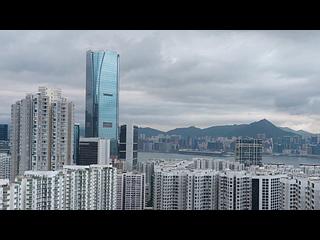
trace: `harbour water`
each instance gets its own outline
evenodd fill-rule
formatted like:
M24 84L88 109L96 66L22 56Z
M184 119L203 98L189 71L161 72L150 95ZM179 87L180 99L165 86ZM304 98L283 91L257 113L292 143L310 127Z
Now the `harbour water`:
M174 154L172 153L163 153L143 152L139 152L138 155L138 161L147 161L151 159L157 159L176 160L174 159L181 160L192 160L192 158L198 158L196 157L203 158L221 159L226 160L234 160L234 156L222 157L221 156L217 157L210 157L195 155ZM262 157L262 162L265 163L273 163L280 164L293 165L297 167L301 164L316 164L320 165L320 159L314 158L304 157L282 156L274 156L268 155Z

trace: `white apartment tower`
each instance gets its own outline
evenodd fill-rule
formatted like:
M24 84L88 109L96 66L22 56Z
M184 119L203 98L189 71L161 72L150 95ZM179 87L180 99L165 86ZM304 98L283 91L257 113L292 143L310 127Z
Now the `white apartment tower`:
M143 210L145 207L145 173L125 172L123 173L118 173L117 180L117 210Z
M252 210L281 210L283 201L282 200L282 187L281 178L285 178L286 175L268 172L262 173L255 173L252 177Z
M9 210L10 208L10 187L9 180L7 179L0 179L0 210Z
M252 201L251 194L252 187L251 186L251 176L244 171L235 171L228 170L219 173L219 178L218 182L219 186L218 195L219 195L218 202L218 210L251 210L251 205Z
M110 165L90 165L90 171L89 194L89 210L115 210L117 202L117 194L116 190L117 182L117 174L116 169Z
M153 192L153 208L159 210L210 210L217 209L217 203L218 179L218 175L216 171L209 169L203 170L197 169L195 170L191 168L192 162L171 163L166 165L161 164L156 164L154 167Z
M11 173L11 156L9 154L5 153L0 153L0 179L10 179Z
M297 194L297 186L296 179L295 179L291 177L287 177L285 178L281 178L280 180L281 184L282 204L281 209L284 210L297 210L297 203L298 199Z
M29 94L23 99L18 101L11 106L11 142L12 164L12 171L11 182L17 175L21 175L28 170L40 171L57 170L62 169L63 165L67 165L72 163L73 149L74 104L61 95L61 89L51 89L44 87L39 87L38 93L33 94Z
M187 190L187 178L188 170L182 170L174 169L164 170L155 168L154 175L154 186L153 191L154 189L153 198L154 202L153 207L157 210L186 210Z
M23 193L24 203L23 209L28 210L64 210L64 177L61 171L26 171L23 178L21 183L25 189Z
M218 172L211 170L196 170L188 173L187 182L188 182L187 187L187 210L216 210L218 205Z
M309 177L307 184L306 199L306 210L320 210L320 177L318 176L314 177Z
M90 166L80 166L70 165L68 166L64 166L63 169L65 185L65 201L64 205L66 210L84 210L88 209L89 205L89 198L90 194L89 190L90 174Z
M195 169L212 169L217 171L221 171L229 169L229 170L240 171L244 170L244 164L240 163L240 162L224 160L216 160L204 158L193 158L194 165Z
M306 176L297 176L296 178L295 176L297 187L297 209L300 210L306 210L306 197L308 185L308 177Z

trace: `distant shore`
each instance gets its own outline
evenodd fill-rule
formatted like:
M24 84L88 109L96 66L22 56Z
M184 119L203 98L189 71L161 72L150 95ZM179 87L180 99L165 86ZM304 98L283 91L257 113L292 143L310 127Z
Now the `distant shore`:
M147 153L154 153L173 154L192 155L206 156L210 156L214 157L215 156L226 157L230 157L234 156L234 153L230 152L226 153L218 152L202 151L190 150L191 151L187 151L167 152L162 152L152 151L148 152L142 151L140 152ZM320 155L311 155L313 154L308 155L290 154L275 154L277 153L269 154L263 153L262 157L263 156L278 157L287 157L298 158L296 157L303 158L307 158L320 159Z

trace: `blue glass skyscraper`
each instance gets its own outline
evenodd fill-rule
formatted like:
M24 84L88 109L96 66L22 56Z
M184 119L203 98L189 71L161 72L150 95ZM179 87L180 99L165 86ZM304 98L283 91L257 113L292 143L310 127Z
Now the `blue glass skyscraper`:
M86 68L86 104L85 127L85 137L96 137L111 139L111 155L117 155L117 149L119 118L119 54L113 51L92 51L87 51Z

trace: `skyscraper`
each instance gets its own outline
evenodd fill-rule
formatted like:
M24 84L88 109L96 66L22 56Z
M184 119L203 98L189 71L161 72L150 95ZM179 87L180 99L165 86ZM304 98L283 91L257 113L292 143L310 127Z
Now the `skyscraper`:
M0 141L8 141L8 124L0 124Z
M60 89L51 89L44 87L39 87L38 93L33 94L29 94L23 99L18 101L11 106L11 154L12 164L11 179L13 182L15 175L22 175L25 171L30 170L38 171L41 170L53 170L62 169L63 165L71 163L73 156L73 130L74 120L73 116L74 110L74 104L66 99L68 98L62 96Z
M86 103L85 126L85 137L96 137L110 139L111 141L111 155L117 155L117 147L119 120L119 54L113 51L94 51L88 50L86 58Z
M256 139L237 139L236 141L235 156L235 161L237 161L245 165L245 166L256 165L261 165L262 163L262 140Z
M127 171L131 171L136 169L137 168L138 148L138 127L134 125L130 124L125 124L127 125L123 125L120 127L119 148L119 159L124 161L125 165L125 170Z

